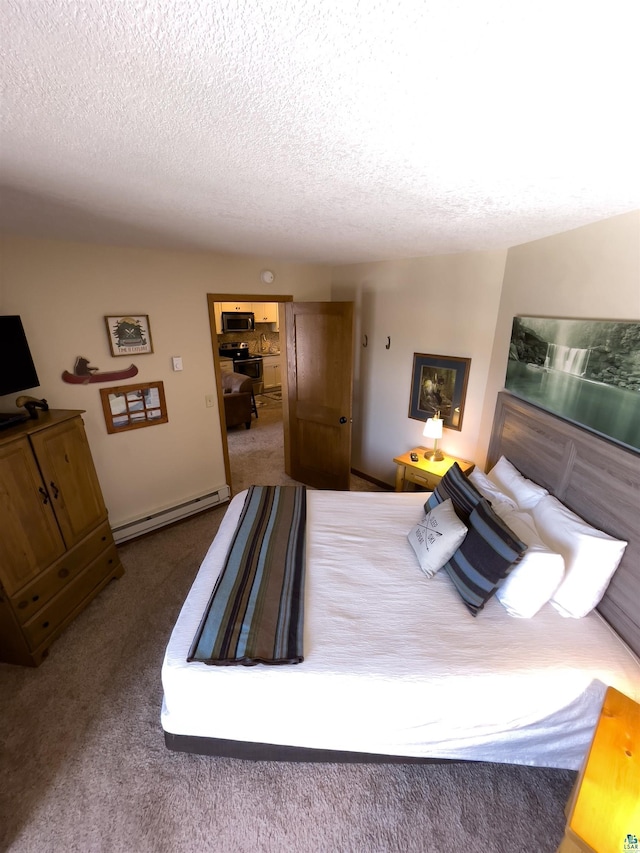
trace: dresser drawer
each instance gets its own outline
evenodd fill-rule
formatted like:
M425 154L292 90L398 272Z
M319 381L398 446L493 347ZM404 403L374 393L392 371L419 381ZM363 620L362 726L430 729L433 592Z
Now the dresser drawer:
M62 557L56 561L11 598L12 603L20 623L25 624L45 604L62 590L108 547L114 543L109 523L106 521Z
M112 574L119 576L123 573L116 545L111 545L81 573L66 585L64 589L36 613L23 627L24 635L30 648L34 649L44 642L81 602L90 596L105 578Z
M427 472L424 472L407 467L405 469L404 478L406 482L411 482L421 486L429 490L433 491L439 483L442 477L435 475L431 475Z
M44 642L69 615L85 598L89 597L91 592L98 587L103 579L112 573L119 576L122 572L116 545L108 548L76 577L67 583L64 589L53 598L32 617L23 627L24 635L30 647L34 649Z

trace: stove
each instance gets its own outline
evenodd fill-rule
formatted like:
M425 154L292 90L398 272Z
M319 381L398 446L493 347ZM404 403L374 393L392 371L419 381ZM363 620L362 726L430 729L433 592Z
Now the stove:
M264 390L262 356L251 354L249 350L249 344L246 342L228 342L219 344L219 355L222 357L228 357L233 358L234 372L241 373L251 377L253 381L253 386L254 394L260 394Z
M249 349L249 344L246 342L227 342L219 344L219 355L225 357L229 357L235 360L243 360L249 358L250 354Z

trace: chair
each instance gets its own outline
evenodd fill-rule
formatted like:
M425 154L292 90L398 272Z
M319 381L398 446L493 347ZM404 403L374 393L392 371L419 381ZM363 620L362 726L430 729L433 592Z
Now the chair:
M247 430L251 425L251 417L254 410L253 385L252 379L244 374L223 372L221 377L225 414L225 420L227 428L239 425L244 423Z

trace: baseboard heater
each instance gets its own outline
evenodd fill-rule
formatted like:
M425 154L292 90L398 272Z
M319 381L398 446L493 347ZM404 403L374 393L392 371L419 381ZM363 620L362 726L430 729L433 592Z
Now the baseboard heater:
M112 529L114 539L116 544L120 544L124 542L215 506L229 500L230 490L226 485L214 491L188 500L182 503L165 508L126 523L117 526Z

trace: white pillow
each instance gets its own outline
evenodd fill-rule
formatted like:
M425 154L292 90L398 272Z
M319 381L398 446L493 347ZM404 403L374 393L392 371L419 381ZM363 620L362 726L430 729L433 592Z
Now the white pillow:
M517 505L514 500L499 489L483 472L474 469L467 477L476 487L480 494L488 500L496 513L502 517L506 513L511 512L517 509Z
M408 539L416 554L421 568L428 577L432 577L445 565L461 544L467 533L467 528L457 515L453 507L451 499L447 499L429 512L420 523L415 526L408 534Z
M520 510L530 510L538 503L540 499L548 494L548 490L523 476L505 457L501 456L496 464L487 476L500 490L512 498Z
M537 529L546 544L563 555L565 562L565 574L564 579L552 597L551 603L562 615L577 618L587 615L600 601L623 555L627 542L616 539L593 527L566 507L553 496L545 496L534 508L532 513Z
M562 581L565 573L565 564L562 555L551 551L542 540L529 513L522 511L514 511L501 517L510 528L528 547L524 555L496 592L496 597L512 617L531 618L549 601Z

